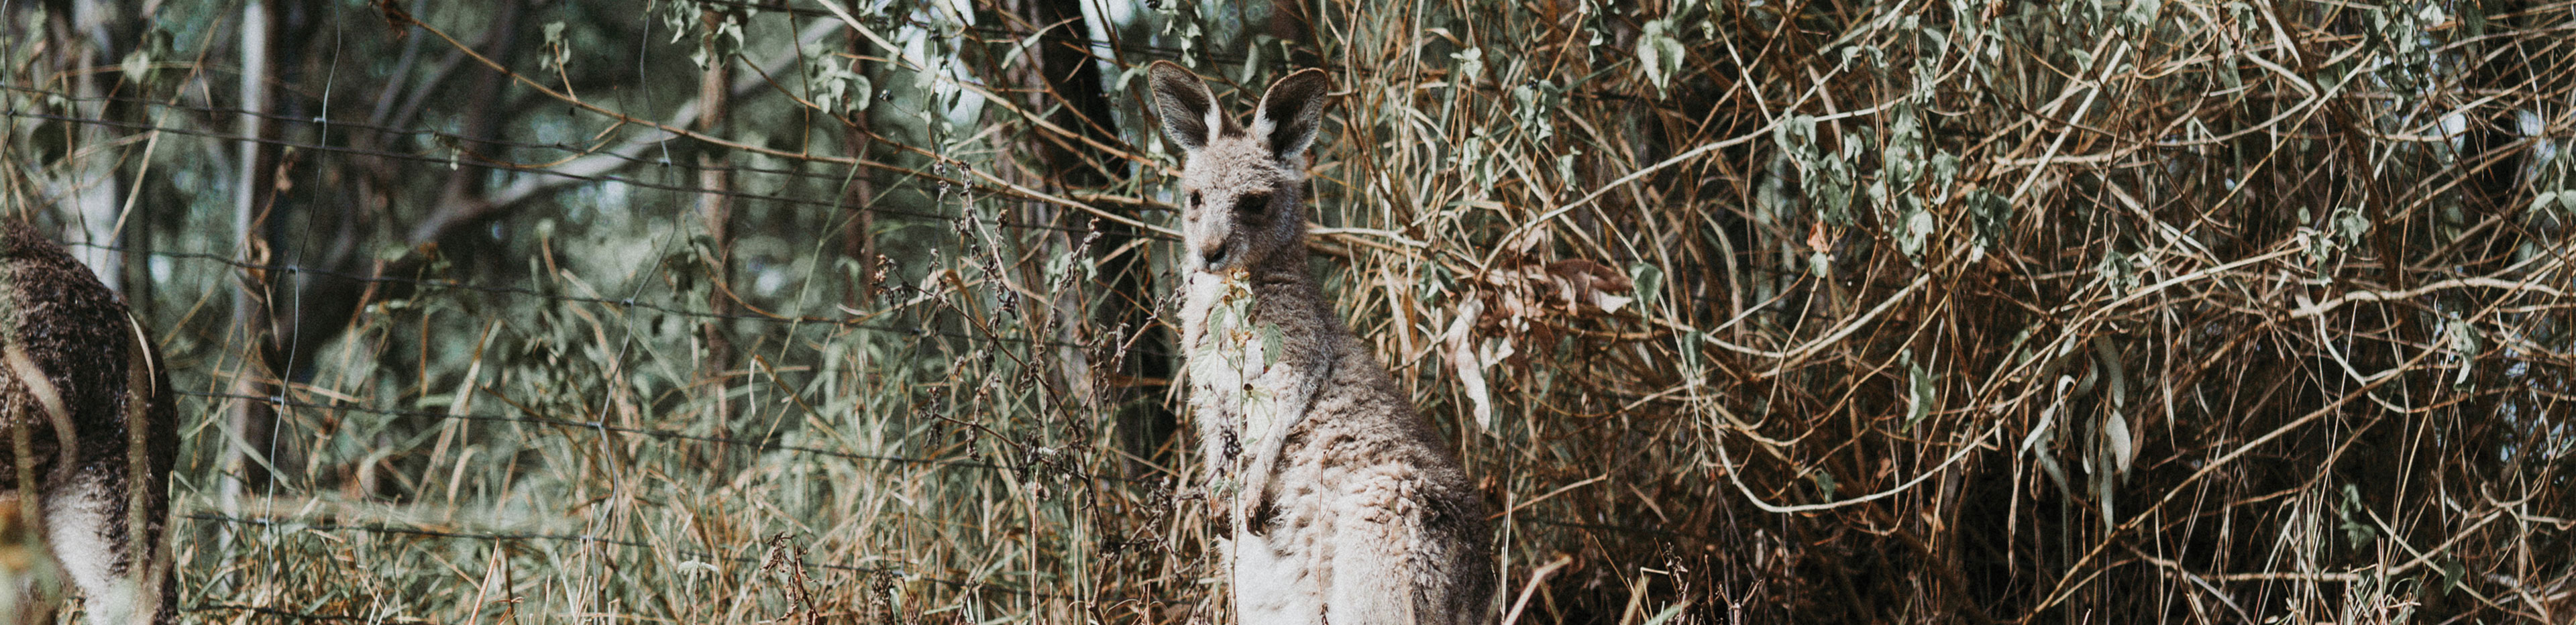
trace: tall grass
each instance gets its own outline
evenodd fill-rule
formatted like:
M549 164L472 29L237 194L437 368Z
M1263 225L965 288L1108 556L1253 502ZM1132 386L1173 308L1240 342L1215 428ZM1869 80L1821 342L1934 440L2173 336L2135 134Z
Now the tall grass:
M1213 522L1195 485L1194 441L1140 416L1182 406L1174 384L1127 365L1172 357L1151 335L1167 305L1170 148L1149 133L1135 67L1174 57L1213 77L1238 111L1290 65L1323 65L1342 88L1315 153L1316 268L1344 314L1459 449L1496 514L1504 609L1520 622L2563 622L2576 611L2569 337L2570 4L2080 3L1425 3L1092 6L1105 116L1053 87L1033 3L743 4L562 2L491 9L310 4L283 83L306 108L271 139L295 145L258 246L229 239L232 149L227 30L183 25L114 100L80 100L39 33L42 9L7 8L9 210L59 223L60 173L83 159L114 159L139 200L123 244L130 294L160 334L189 404L177 500L182 601L194 619L259 622L1229 622ZM412 123L367 130L379 93L406 102L462 47L513 70L490 104L432 97ZM641 128L698 104L703 45L740 72L729 113L682 136ZM536 184L482 221L422 243L401 234L457 206L452 180L489 198ZM731 234L712 237L697 213L700 156L733 168ZM224 414L239 402L272 403L284 419L274 440L241 440ZM274 465L274 480L228 495L227 444ZM223 318L235 296L278 312L273 340ZM94 126L126 139L83 148L65 129ZM238 396L243 376L285 385L275 398ZM165 14L231 15L211 3L170 3ZM294 316L350 301L347 323ZM502 110L487 136L461 132L484 110Z

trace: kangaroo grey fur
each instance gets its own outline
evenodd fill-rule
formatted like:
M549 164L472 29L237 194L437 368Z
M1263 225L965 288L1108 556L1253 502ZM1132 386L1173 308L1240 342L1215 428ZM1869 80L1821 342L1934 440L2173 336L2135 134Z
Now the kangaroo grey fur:
M1238 622L1249 624L1478 624L1491 622L1494 572L1484 508L1456 456L1385 369L1333 311L1308 268L1302 207L1307 149L1316 136L1330 81L1320 70L1308 69L1278 80L1264 95L1247 129L1216 108L1214 95L1194 73L1167 61L1151 68L1152 87L1165 135L1183 149L1182 321L1191 399L1206 459L1207 488L1233 529L1226 547Z
M176 623L176 587L160 546L167 518L169 477L179 448L174 405L160 354L117 297L61 247L21 222L0 223L0 492L42 511L43 539L65 576L82 591L90 623Z

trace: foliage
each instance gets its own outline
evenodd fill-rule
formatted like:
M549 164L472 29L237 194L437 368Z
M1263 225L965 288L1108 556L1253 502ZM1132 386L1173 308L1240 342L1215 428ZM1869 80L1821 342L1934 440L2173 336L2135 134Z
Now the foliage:
M1214 78L1239 109L1291 66L1325 66L1342 89L1314 154L1316 264L1344 313L1458 447L1498 515L1506 611L1522 622L2564 622L2576 609L2576 431L2569 421L2572 78L2570 3L1815 2L1146 4L1023 2L503 2L498 5L278 2L273 109L244 126L239 6L175 1L56 37L48 3L0 6L7 206L68 226L116 222L127 292L162 340L192 404L179 484L183 602L195 617L415 621L1227 622L1214 528L1192 485L1196 445L1155 415L1178 408L1164 323L1175 158L1139 105L1146 62L1174 58ZM232 447L273 463L273 482L223 460L241 401L279 406L278 434ZM104 164L134 208L101 220L64 207ZM265 322L223 315L239 297ZM249 133L276 154L244 157Z

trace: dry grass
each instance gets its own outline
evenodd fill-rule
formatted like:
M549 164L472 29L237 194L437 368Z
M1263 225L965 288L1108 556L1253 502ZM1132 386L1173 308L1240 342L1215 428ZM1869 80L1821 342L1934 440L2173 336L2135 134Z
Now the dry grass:
M2570 141L2576 141L2572 4L2139 3L1371 3L1143 10L1105 53L1115 69L1173 56L1253 86L1292 63L1324 65L1345 88L1316 151L1318 265L1351 321L1460 447L1497 513L1508 612L1524 623L2145 622L2558 623L2576 613L2576 425L2571 425ZM242 273L224 205L223 141L181 134L92 153L49 151L41 138L79 110L34 96L68 80L13 43L10 205L39 206L67 154L154 163L147 194L184 207L137 213L147 307L191 396L181 484L183 603L208 622L1226 622L1209 518L1190 488L1191 440L1160 437L1135 416L1179 401L1128 364L1168 357L1123 306L1159 310L1170 152L1142 130L1141 83L1110 72L1104 118L1048 87L1021 6L995 2L974 14L855 15L881 37L930 36L919 59L864 46L856 69L886 93L862 115L819 95L830 73L781 69L738 96L727 121L636 150L609 182L554 183L428 253L388 235L358 238L394 260L287 275L324 228L294 222L259 265L270 303L343 272L372 288L346 328L289 363L278 482L227 495L219 453L234 381L275 367L221 312ZM448 157L487 167L477 185L550 179L649 131L578 152L619 116L669 122L696 80L683 45L545 72L537 57L633 32L581 21L604 7L562 2L520 21L571 20L566 42L518 48L513 101L542 103L494 131L531 144L499 147L452 137L359 150L322 134L280 219L313 219L342 179L381 194L351 210L362 223L413 224L439 213ZM401 44L444 52L495 16L424 8L409 41L350 30L338 59L393 58ZM785 44L827 9L747 15L740 66L853 61ZM732 235L711 239L693 209L698 155L734 165ZM164 129L224 129L221 102L173 96ZM972 114L929 115L964 94L986 98ZM221 89L191 65L175 84Z

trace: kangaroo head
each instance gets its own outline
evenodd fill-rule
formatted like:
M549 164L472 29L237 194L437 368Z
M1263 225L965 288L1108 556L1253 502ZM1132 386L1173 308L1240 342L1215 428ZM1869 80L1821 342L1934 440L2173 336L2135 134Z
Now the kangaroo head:
M1222 273L1251 267L1282 253L1303 254L1302 192L1305 184L1306 151L1315 138L1330 81L1319 69L1305 69L1274 82L1261 99L1248 129L1238 125L1217 107L1213 93L1198 76L1177 64L1160 60L1150 68L1155 108L1166 136L1183 149L1185 160L1181 178L1183 205L1183 270Z

